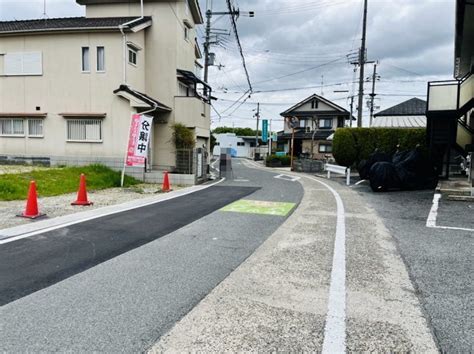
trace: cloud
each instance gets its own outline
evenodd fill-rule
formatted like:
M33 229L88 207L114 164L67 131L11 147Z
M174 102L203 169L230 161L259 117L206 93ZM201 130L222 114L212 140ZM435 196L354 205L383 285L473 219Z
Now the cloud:
M362 0L254 0L233 0L243 13L237 22L239 34L254 91L268 91L255 94L237 109L231 116L218 121L217 114L212 118L220 125L253 126L256 102L262 102L262 116L275 119L274 127L282 127L279 113L313 93L321 94L320 84L324 81L323 95L348 109L347 93L333 93L334 90L353 90L355 75L346 55L351 53L354 60L360 45L362 18ZM453 69L454 1L448 0L369 0L367 42L368 59L379 61L378 70L381 79L376 86L379 97L378 104L383 109L416 95L425 99L427 80L450 79ZM247 90L248 86L233 34L221 37L220 44L211 48L222 68L211 67L209 75L215 96L221 99L214 103L217 111L224 111L226 116L240 103L225 111L229 106ZM0 20L41 18L43 13L43 0L0 0ZM82 16L85 10L72 0L47 0L47 16L52 17ZM213 16L213 28L231 29L228 16ZM226 0L214 1L213 11L227 11ZM255 18L244 17L244 12L253 10L256 14ZM366 78L372 74L372 63L366 66ZM204 14L207 0L199 0ZM198 30L201 44L204 27ZM372 88L366 83L366 93ZM293 90L274 92L283 89Z

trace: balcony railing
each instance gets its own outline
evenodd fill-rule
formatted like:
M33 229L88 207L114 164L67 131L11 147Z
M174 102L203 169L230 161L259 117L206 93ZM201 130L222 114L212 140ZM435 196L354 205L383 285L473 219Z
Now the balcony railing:
M470 73L460 80L438 81L428 82L428 105L427 107L428 111L457 111L463 109L474 97L474 76Z

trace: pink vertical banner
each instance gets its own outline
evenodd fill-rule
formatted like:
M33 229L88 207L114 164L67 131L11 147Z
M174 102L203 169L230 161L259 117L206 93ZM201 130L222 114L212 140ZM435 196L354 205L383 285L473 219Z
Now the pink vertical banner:
M136 156L135 152L137 147L139 134L140 131L141 115L139 114L132 115L132 120L131 124L128 144L127 153L126 166L144 166L145 158L141 156Z

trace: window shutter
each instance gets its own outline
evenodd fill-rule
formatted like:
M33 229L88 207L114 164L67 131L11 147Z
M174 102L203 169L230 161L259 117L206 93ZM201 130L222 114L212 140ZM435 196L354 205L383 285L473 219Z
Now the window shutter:
M24 53L8 53L5 55L4 66L4 71L5 75L42 75L42 52L26 52Z
M23 75L42 75L42 57L41 52L32 52L28 53L23 53Z
M5 75L21 75L22 73L22 53L8 53L5 55L4 62L4 71Z

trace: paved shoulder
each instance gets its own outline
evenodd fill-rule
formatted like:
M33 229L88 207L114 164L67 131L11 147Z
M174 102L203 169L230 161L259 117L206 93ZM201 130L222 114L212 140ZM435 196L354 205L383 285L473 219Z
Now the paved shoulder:
M285 223L244 263L216 288L151 349L152 352L198 351L209 352L234 351L322 351L328 314L328 308L333 262L337 215L337 207L333 194L323 185L308 179L301 179L305 189L305 195L299 207ZM346 349L352 351L404 351L433 352L437 349L404 265L389 234L373 210L369 208L359 196L351 190L325 180L342 198L346 212L344 219L346 226L345 240L346 248L346 294L341 295L348 301L343 309L345 319Z
M0 306L53 284L170 233L236 200L255 192L259 188L251 187L225 187L215 186L208 189L167 201L115 214L73 225L1 245L0 250Z

